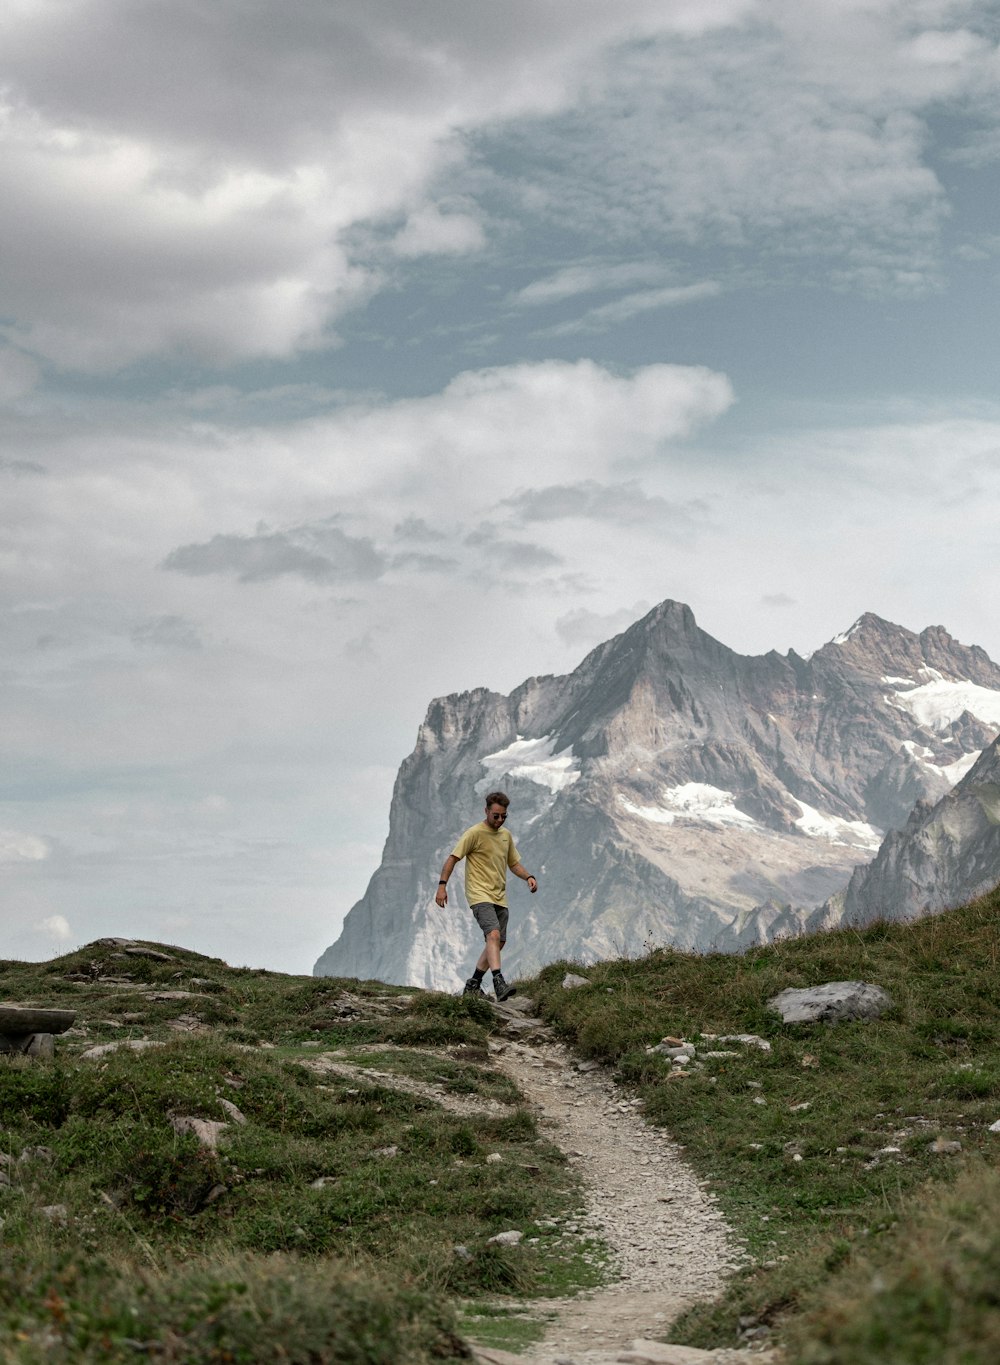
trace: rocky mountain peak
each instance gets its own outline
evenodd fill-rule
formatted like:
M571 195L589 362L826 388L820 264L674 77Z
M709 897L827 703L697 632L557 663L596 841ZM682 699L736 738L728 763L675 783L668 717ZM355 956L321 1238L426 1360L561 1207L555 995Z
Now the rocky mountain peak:
M919 637L916 633L867 611L846 631L836 636L817 651L812 659L828 663L835 668L860 669L869 674L886 673L906 667L914 667L923 662Z
M856 671L888 681L908 680L914 686L936 680L967 681L994 688L1000 685L1000 669L979 646L964 646L955 640L943 626L931 626L917 633L869 612L863 614L848 630L823 646L812 658L816 663L831 666L837 670ZM940 673L941 679L933 679L932 673Z

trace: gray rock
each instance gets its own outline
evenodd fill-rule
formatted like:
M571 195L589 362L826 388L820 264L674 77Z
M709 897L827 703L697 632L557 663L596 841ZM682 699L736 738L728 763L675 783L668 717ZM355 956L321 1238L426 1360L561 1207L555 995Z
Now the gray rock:
M739 1043L748 1047L753 1047L765 1052L771 1052L771 1043L758 1035L742 1033L738 1034L719 1036L715 1041L726 1043Z
M615 1360L626 1365L710 1365L717 1358L713 1352L690 1346L644 1340L634 1340L629 1349L616 1355Z
M31 1038L25 1050L26 1056L44 1060L52 1060L55 1055L55 1041L52 1033L35 1033Z
M128 945L123 948L126 955L161 962L171 962L177 960L173 955L140 945Z
M572 989L591 984L588 978L572 973L567 973L564 977L561 984L564 989Z
M523 1240L523 1232L516 1230L509 1230L497 1234L487 1239L487 1245L492 1244L512 1246L518 1245Z
M46 1218L50 1222L56 1225L65 1226L69 1220L69 1214L67 1206L63 1204L55 1204L41 1207L38 1211L42 1217Z
M500 1003L490 999L494 1007L504 1014L512 1015L528 1016L532 1014L536 1007L535 1002L528 996L521 994L517 994Z
M40 1008L7 1004L0 1004L0 1034L23 1036L38 1033L60 1034L70 1028L76 1019L77 1012L72 1010Z
M92 1047L79 1054L81 1059L90 1060L96 1060L107 1056L117 1051L125 1051L140 1052L150 1048L157 1048L166 1045L159 1041L143 1039L131 1039L129 1040L118 1040Z
M227 1099L220 1097L219 1103L227 1115L229 1119L239 1126L245 1126L248 1122L246 1117L238 1107L232 1102Z
M786 989L768 1001L768 1007L780 1014L785 1023L825 1022L830 1023L861 1019L875 1019L892 1007L892 999L881 987L860 981L839 981L802 989Z
M25 1147L18 1159L18 1164L27 1164L35 1162L51 1163L55 1158L54 1150L46 1146L39 1145Z
M179 1135L193 1134L202 1146L210 1150L216 1150L221 1136L228 1127L227 1123L190 1116L171 1116L170 1121L171 1125Z
M955 1140L949 1140L939 1137L929 1144L928 1150L933 1154L944 1155L958 1155L962 1150L962 1142Z

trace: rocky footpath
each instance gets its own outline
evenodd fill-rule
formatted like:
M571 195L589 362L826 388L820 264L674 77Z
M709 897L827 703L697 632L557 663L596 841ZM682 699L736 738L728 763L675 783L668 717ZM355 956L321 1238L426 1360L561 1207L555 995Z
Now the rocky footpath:
M576 1059L538 1020L530 1018L530 1003L517 996L500 1008L514 1037L490 1045L495 1060L529 1097L548 1136L564 1151L582 1176L586 1189L586 1216L566 1229L567 1236L598 1235L611 1250L614 1284L597 1292L562 1301L547 1300L534 1305L540 1319L555 1315L543 1341L520 1356L481 1348L477 1353L484 1365L608 1365L612 1362L649 1362L661 1365L760 1365L775 1357L762 1349L705 1351L655 1340L669 1334L669 1325L689 1304L721 1293L726 1276L742 1262L742 1251L711 1195L699 1183L684 1161L681 1149L661 1130L645 1123L640 1101L623 1096L603 1067Z

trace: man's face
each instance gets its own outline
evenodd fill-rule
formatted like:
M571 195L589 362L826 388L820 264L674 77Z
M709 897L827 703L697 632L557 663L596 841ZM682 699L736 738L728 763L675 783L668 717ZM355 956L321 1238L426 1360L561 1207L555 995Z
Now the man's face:
M494 803L486 808L486 822L489 827L493 829L500 829L507 817L507 810L498 804Z

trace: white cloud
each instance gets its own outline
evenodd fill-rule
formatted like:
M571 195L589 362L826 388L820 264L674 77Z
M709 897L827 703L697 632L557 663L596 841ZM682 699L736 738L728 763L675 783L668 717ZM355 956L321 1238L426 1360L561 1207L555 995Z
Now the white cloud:
M31 834L10 830L0 830L0 864L12 864L44 861L49 855L49 848L45 840Z
M126 0L75 0L60 6L13 1L0 13L0 194L6 207L0 226L0 254L6 262L0 304L6 334L24 349L66 368L109 371L145 356L187 350L216 365L251 356L283 357L325 341L328 324L378 287L378 273L350 260L343 234L360 223L403 215L409 219L395 245L401 256L476 250L484 240L476 213L447 211L433 200L433 180L463 153L457 134L509 116L552 112L569 101L597 51L625 37L662 28L689 33L726 21L743 8L742 0L675 6L667 16L653 0L626 0L614 7L561 0L542 9L524 0L448 8L355 0L334 7L298 0L275 11L221 0L208 11L191 0L135 6Z
M940 230L950 210L945 190L930 165L928 118L948 104L965 117L974 111L992 127L998 121L992 93L1000 67L995 44L960 23L981 8L973 4L912 6L892 1L804 7L781 1L752 7L741 27L680 43L664 37L615 55L603 82L594 80L571 115L518 128L517 151L540 168L534 177L521 160L505 188L525 205L582 234L601 232L617 244L658 238L688 250L717 246L750 253L787 272L794 262L828 278L832 257L841 282L913 292L940 282Z
M392 240L392 248L401 258L437 254L458 255L481 250L486 240L481 221L475 214L458 212L442 213L437 206L429 205L410 214L404 227Z
M610 291L641 285L665 285L674 273L660 261L637 261L632 262L578 264L566 267L535 281L513 294L510 301L514 305L530 307L549 304L580 295Z
M481 252L491 237L482 207L455 189L481 135L545 157L545 176L519 175L502 213L542 204L564 224L622 243L651 233L680 242L740 244L780 227L783 252L835 255L843 279L916 290L938 279L937 233L948 208L944 190L927 163L927 115L947 104L981 121L965 153L993 144L997 120L991 104L998 66L984 8L973 3L905 5L898 0L819 7L748 0L689 3L498 0L489 6L433 6L354 0L335 6L292 0L277 23L266 6L101 0L72 0L60 5L11 0L0 15L0 228L2 332L21 350L66 368L102 373L150 356L190 354L217 366L252 357L284 358L331 342L330 326L393 278L387 260ZM586 267L570 266L519 294L522 306L589 290ZM618 260L617 287L670 288L676 282ZM402 221L394 241L366 236L368 255L350 245L359 228ZM681 301L664 294L657 304L634 288L631 310Z
M550 337L601 331L652 311L676 307L718 296L723 290L717 281L706 280L683 286L668 286L657 289L633 292L607 304L590 309L579 318L545 328L541 334Z
M56 944L62 945L70 941L73 937L73 932L67 919L62 915L52 915L43 920L40 927L46 937Z

